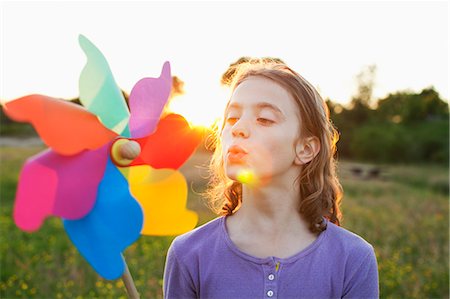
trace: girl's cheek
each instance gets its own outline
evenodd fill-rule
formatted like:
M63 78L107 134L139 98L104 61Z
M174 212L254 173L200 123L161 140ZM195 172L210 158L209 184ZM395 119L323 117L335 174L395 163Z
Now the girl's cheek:
M220 138L222 142L222 143L228 139L229 139L229 134L228 130L223 130L220 136Z
M230 126L226 125L225 124L224 128L223 128L220 136L221 138L222 139L230 135L231 130Z

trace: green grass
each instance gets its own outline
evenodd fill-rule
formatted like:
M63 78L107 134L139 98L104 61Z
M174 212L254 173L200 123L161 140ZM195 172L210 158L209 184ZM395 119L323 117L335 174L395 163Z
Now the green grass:
M381 298L448 298L449 265L448 189L448 168L436 166L419 165L415 166L398 166L382 165L381 177L370 180L352 177L348 169L354 164L344 161L340 165L340 174L345 193L342 209L344 213L344 227L362 236L375 247L379 266ZM54 217L48 218L39 231L32 234L22 232L12 221L13 202L19 171L26 158L40 151L41 147L25 148L1 147L0 152L1 173L0 182L1 211L0 216L0 251L1 257L0 280L0 298L127 298L122 280L108 281L98 276L76 250L67 237L60 220ZM142 298L162 298L162 277L166 252L173 237L153 237L143 236L123 253ZM198 212L201 225L215 216L207 210L198 193L191 191L189 195L188 207ZM196 192L202 191L205 183L201 180L191 184Z
M379 265L380 285L380 293L383 298L448 298L449 292L448 288L449 276L448 244L449 240L448 203L448 191L433 186L448 184L448 169L434 166L384 166L389 169L389 173L377 180L356 180L349 177L342 179L345 192L343 207L344 219L343 226L362 236L374 246L376 251Z

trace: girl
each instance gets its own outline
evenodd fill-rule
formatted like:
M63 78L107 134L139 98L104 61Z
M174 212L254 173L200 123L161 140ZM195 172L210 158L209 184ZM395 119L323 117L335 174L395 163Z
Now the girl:
M175 238L168 252L164 275L164 298L377 298L379 294L377 263L373 247L362 238L340 227L340 205L342 190L336 176L334 155L338 136L329 119L329 113L325 103L312 85L285 64L265 59L248 61L237 66L231 87L232 91L211 163L212 175L209 192L210 201L221 216L185 234Z

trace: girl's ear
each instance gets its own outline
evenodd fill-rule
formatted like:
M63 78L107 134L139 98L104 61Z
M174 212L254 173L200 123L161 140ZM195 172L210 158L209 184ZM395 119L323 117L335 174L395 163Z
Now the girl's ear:
M308 137L303 139L300 139L297 143L295 149L296 153L296 157L294 161L295 166L296 165L303 165L308 163L309 162L319 153L320 149L320 141L317 137L313 136L312 137Z

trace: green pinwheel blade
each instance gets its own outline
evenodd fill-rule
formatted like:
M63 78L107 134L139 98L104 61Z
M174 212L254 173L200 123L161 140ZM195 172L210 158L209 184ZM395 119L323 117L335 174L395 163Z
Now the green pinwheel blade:
M94 114L98 116L100 120L106 127L120 135L130 137L128 125L130 114L124 98L121 91L117 85L114 79L109 66L105 58L95 45L88 40L85 36L79 34L79 43L87 57L87 62L80 75L79 82L79 86L80 100L84 107Z

